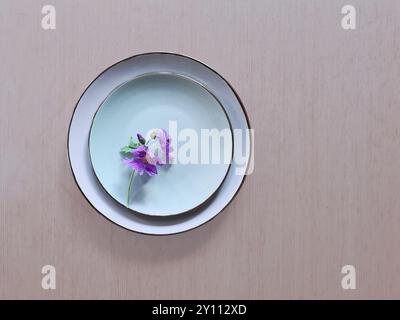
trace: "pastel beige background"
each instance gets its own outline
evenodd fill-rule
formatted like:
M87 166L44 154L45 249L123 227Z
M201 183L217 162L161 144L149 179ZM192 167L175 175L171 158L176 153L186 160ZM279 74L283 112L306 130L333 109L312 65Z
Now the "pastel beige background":
M289 298L400 298L400 93L400 0L329 0L219 1L172 0L166 1L84 0L2 0L0 6L0 141L1 145L0 168L0 298L210 298ZM255 170L231 205L213 221L191 232L169 237L142 236L122 229L107 221L88 204L74 183L68 164L66 144L68 126L75 104L86 87L102 70L119 60L135 54L152 51L171 51L191 56L213 67L231 82L243 100L255 132ZM48 32L41 29L41 6L51 3L57 9L57 30ZM357 31L346 31L341 28L341 6L352 3L357 9ZM41 266L51 264L57 268L57 290L41 290ZM353 264L357 271L357 290L341 289L341 266Z

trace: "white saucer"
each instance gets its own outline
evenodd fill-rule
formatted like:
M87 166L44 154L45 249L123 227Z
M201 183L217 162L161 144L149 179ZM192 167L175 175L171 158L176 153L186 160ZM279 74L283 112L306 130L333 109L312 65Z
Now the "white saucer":
M249 162L251 153L244 153L243 148L248 148L251 143L251 138L248 131L249 125L244 109L235 93L228 83L218 74L210 68L200 62L188 57L170 53L149 53L131 57L115 64L103 72L90 84L81 97L76 106L71 120L68 137L68 151L71 168L77 184L84 195L94 208L111 221L124 228L141 233L157 235L173 234L186 231L200 226L213 218L226 207L237 193L245 178L243 174ZM114 89L134 78L149 73L164 73L175 73L194 80L209 90L220 102L224 108L231 125L232 130L241 129L242 138L237 140L234 134L233 157L245 159L240 164L233 161L223 183L215 194L204 204L188 213L166 217L152 217L136 213L118 203L102 188L93 171L89 155L88 144L89 133L93 119L98 108ZM244 141L244 146L240 144L240 140Z

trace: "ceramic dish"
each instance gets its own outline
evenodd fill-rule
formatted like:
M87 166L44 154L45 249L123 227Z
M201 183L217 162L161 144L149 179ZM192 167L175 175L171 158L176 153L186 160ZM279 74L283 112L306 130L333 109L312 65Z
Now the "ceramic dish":
M228 119L224 110L217 99L204 87L189 78L171 73L150 73L137 77L118 87L106 98L97 111L92 124L89 139L90 158L96 175L104 189L119 203L139 213L157 216L164 216L185 213L203 204L217 191L225 178L231 162L233 139ZM175 153L172 158L176 161L165 170L159 170L155 179L145 175L135 178L130 197L129 207L126 202L131 169L123 165L120 149L137 132L148 133L155 128L166 128L172 136ZM220 163L212 163L212 153L205 163L200 163L200 159L192 159L184 153L182 161L179 161L180 150L189 142L188 137L180 137L179 130L189 130L196 137L194 157L200 158L199 141L202 131L210 132L215 129L227 132L228 140L223 138L219 146ZM223 156L227 154L225 162ZM187 163L190 159L192 163Z
M87 88L76 105L70 124L68 136L68 151L69 159L74 178L81 191L94 208L109 220L126 229L146 234L163 235L183 232L197 227L212 219L228 205L237 193L245 178L243 174L249 163L251 153L243 151L251 146L252 140L248 131L249 125L244 109L237 96L229 84L217 73L202 63L191 58L176 54L166 53L149 53L131 57L115 64L100 74ZM214 195L205 203L185 214L165 217L156 217L134 213L113 199L100 184L92 168L89 153L88 142L91 126L97 110L102 103L115 89L131 80L149 73L173 73L191 79L205 88L220 102L224 109L234 134L233 145L233 158L240 158L241 162L233 161L222 184ZM240 128L241 138L236 134Z

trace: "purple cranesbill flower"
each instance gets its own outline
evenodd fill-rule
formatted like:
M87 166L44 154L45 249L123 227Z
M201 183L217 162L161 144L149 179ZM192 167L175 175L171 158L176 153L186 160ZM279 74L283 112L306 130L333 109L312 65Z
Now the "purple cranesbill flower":
M157 174L157 169L155 165L150 164L146 163L144 159L140 158L132 158L130 159L124 159L124 163L130 167L140 175L143 175L143 173L147 173L149 176L153 176Z
M161 166L167 164L171 158L170 154L172 151L172 147L170 146L171 138L165 129L157 129L151 134L150 138L147 142L141 134L137 132L138 143L131 140L130 144L121 149L122 153L129 156L123 159L123 163L131 168L132 171L128 189L126 205L129 207L129 197L133 181L136 173L142 176L145 172L149 176L153 176L157 174L157 165Z
M143 173L147 173L149 176L153 176L157 174L157 169L155 165L150 163L146 160L146 158L148 147L146 146L140 146L130 152L134 156L131 158L126 158L122 161L134 170L140 175L143 175Z

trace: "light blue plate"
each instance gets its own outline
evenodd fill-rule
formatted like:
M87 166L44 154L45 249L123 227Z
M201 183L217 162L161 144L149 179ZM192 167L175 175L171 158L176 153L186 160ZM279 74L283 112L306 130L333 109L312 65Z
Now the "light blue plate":
M187 77L170 73L153 73L140 76L123 84L117 88L104 100L93 119L89 139L90 158L95 173L100 183L110 196L126 207L127 191L131 173L131 169L123 165L120 149L129 143L129 138L138 132L144 135L154 128L164 128L169 131L170 121L177 122L177 136L170 132L176 144L174 157L177 162L167 167L159 168L157 176L149 177L145 174L135 178L130 197L129 208L136 212L148 215L163 216L174 215L187 212L203 204L216 192L223 182L229 170L230 162L222 157L219 164L182 164L179 156L180 148L188 142L189 137L179 136L180 130L189 128L195 131L199 140L198 152L201 153L201 129L229 130L229 141L220 140L221 155L228 153L232 157L233 138L230 125L224 109L216 98L204 87Z

